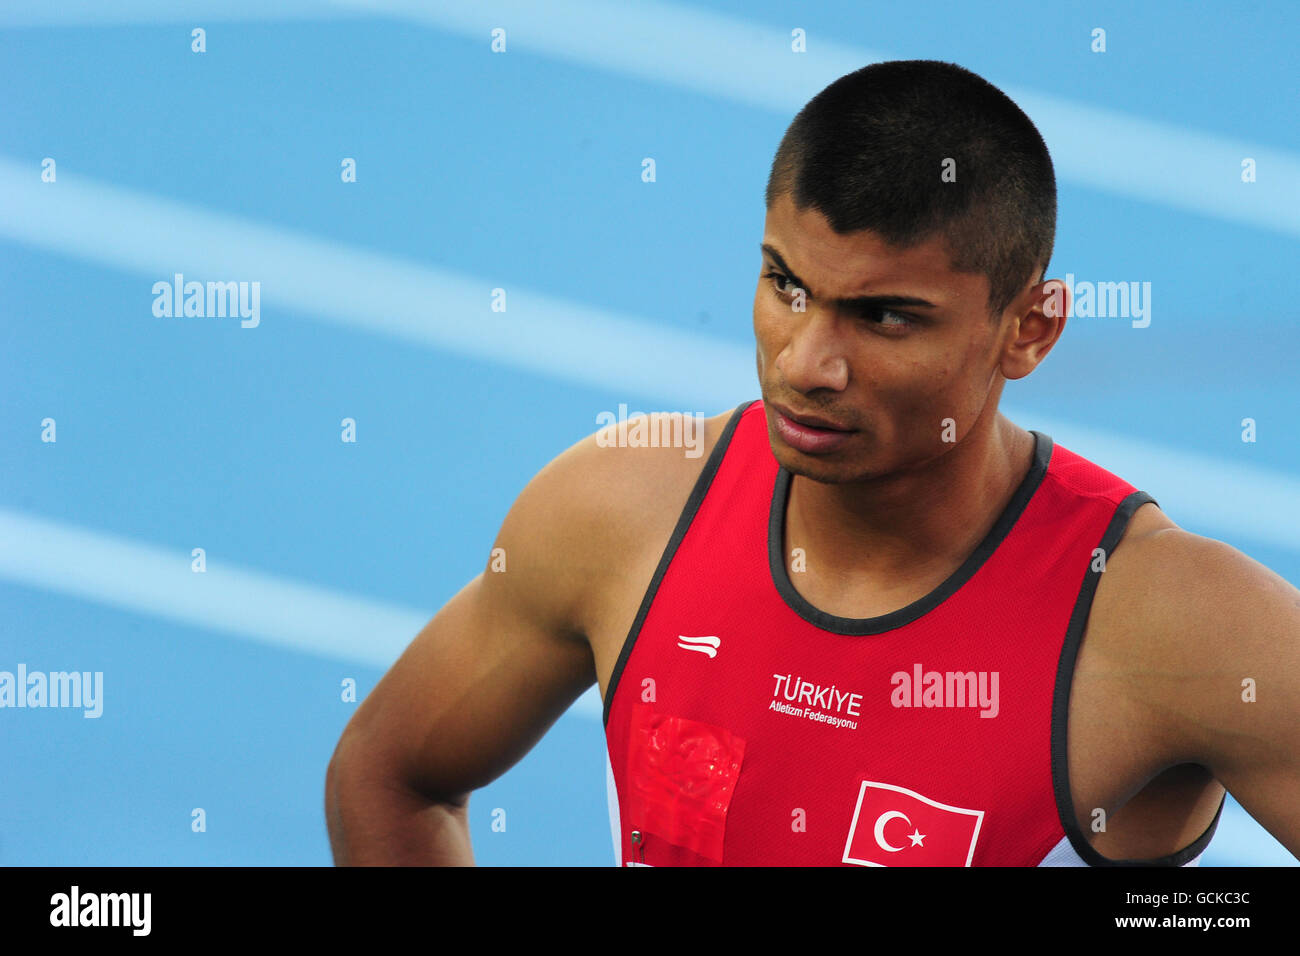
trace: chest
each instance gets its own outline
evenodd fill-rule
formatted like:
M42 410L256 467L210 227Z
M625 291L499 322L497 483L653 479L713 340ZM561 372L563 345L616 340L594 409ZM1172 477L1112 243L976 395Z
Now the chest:
M811 813L840 838L855 828L850 814L889 786L915 795L914 800L944 804L927 793L980 792L998 804L996 817L980 823L987 829L1036 820L1025 840L1050 840L1056 825L1051 768L1054 697L1062 640L1051 641L1051 629L1015 631L1004 622L967 622L965 640L948 632L904 649L869 637L850 651L814 647L798 629L751 639L763 616L745 618L749 597L743 590L707 601L713 612L697 618L698 627L650 615L638 623L636 654L624 653L658 557L647 554L607 594L602 615L589 634L603 698L621 667L615 689L630 701L655 704L657 710L733 734L747 746L746 780L749 795L774 795L744 802L732 830L737 839L760 841L778 818L793 825ZM1124 584L1118 575L1095 595L1095 608L1071 671L1066 732L1070 795L1085 833L1098 807L1112 813L1161 770L1147 720L1129 698L1130 673L1112 649L1120 638ZM931 581L920 580L888 592L839 594L842 607L853 614L887 613L925 593ZM1048 645L1031 663L1015 642L1026 637ZM810 580L802 583L819 605L835 595ZM789 781L807 777L816 764L816 785L792 790ZM981 807L965 806L958 821L984 813ZM793 854L815 842L785 839ZM1010 848L1016 841L1005 834L997 845Z

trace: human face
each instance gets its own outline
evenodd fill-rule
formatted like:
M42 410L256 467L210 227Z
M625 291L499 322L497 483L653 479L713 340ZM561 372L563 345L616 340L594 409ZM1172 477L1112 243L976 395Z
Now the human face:
M952 270L941 236L904 250L888 245L870 231L838 235L819 211L797 209L787 194L775 201L765 220L761 271L753 307L758 373L774 455L787 470L822 482L839 483L876 478L917 467L952 450L988 412L995 415L1002 382L997 370L1006 341L1006 323L992 324L987 310L988 278ZM793 419L814 417L833 429L802 426Z

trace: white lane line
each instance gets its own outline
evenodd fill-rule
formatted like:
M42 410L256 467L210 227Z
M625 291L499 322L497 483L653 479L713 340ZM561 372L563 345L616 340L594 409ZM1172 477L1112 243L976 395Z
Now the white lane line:
M0 507L0 579L136 613L275 646L386 670L428 621L433 612L394 605L227 563L220 555L206 555L206 572L193 572L189 548L164 548ZM573 705L574 712L599 719L603 710L595 685Z
M162 548L8 509L0 509L0 576L14 582L129 610L294 649L377 667L388 667L427 621L429 615L230 564L217 555L208 555L206 572L192 572L189 548Z
M716 413L755 389L753 348L662 326L529 290L500 276L476 278L90 180L61 169L56 184L40 183L38 165L0 156L0 237L142 275L139 322L171 322L151 315L151 283L181 273L189 279L260 282L262 322L275 321L266 307L272 303L299 319L324 321L529 371L555 380L615 390L615 394L670 395L686 407ZM492 312L492 289L505 289L507 312ZM241 328L234 334L257 335L259 328Z
M424 24L480 42L487 57L493 28L506 29L507 52L533 53L775 112L788 120L815 94L838 77L874 62L895 58L882 51L838 42L814 31L807 39L807 53L791 52L791 30L801 24L797 16L779 27L660 0L639 0L634 4L604 0L488 0L476 4L419 0L330 0L333 7ZM1051 152L1058 179L1103 191L1291 235L1300 235L1300 156L1255 137L1246 139L1213 134L1041 92L988 75L990 80L1021 106L1039 129ZM1248 156L1257 162L1257 182L1241 182L1241 161Z
M21 3L11 0L0 7L0 28L98 27L131 24L148 25L170 23L182 23L192 27L203 27L210 22L353 19L368 16L364 11L352 11L317 0L186 0L183 4L173 0L58 0L46 3Z
M1046 418L1030 409L1002 402L999 409L1019 425L1051 435L1053 441L1090 460L1156 498L1161 510L1183 529L1222 540L1248 554L1252 542L1300 553L1300 478L1249 463L1252 446L1244 442L1237 460L1206 456L1054 418Z
M150 282L182 272L196 279L260 280L266 323L265 305L274 303L304 321L319 320L528 371L569 384L593 386L671 403L672 408L714 414L757 394L753 347L608 312L507 284L508 311L492 313L489 303L493 282L413 263L61 173L57 184L41 184L35 166L0 157L0 236L142 275L140 321L168 322L151 315ZM1010 402L1003 410L1025 428L1036 428L1152 494L1178 524L1239 546L1251 540L1300 552L1297 506L1300 480L1244 461L1231 462L1129 439L1061 421L1051 422ZM256 336L258 327L233 333Z
M13 7L0 11L0 28L217 20L285 20L378 17L423 25L479 41L486 52L493 28L506 29L508 51L532 53L774 112L789 120L821 88L845 73L894 56L884 51L838 42L813 31L804 54L790 52L793 23L779 27L660 0L639 0L634 4L604 0L480 0L283 0L271 9L261 0L191 3L179 11L172 0L66 0L58 5ZM1018 102L1037 125L1051 151L1058 179L1102 191L1290 235L1300 235L1300 157L1263 139L1221 136L1037 91L991 75L987 77ZM1255 183L1241 182L1241 162L1249 156L1259 170Z

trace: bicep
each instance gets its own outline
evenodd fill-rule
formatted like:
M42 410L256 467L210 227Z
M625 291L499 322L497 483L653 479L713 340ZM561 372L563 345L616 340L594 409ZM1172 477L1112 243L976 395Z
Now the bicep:
M521 759L584 690L596 682L592 652L575 621L579 586L570 563L556 560L566 550L568 531L555 523L554 474L549 472L530 484L507 516L493 550L496 557L429 621L358 709L343 736L361 766L431 798L455 803L492 781Z
M587 632L600 615L601 597L624 563L629 544L647 522L641 503L688 492L699 468L672 448L623 452L596 434L581 440L538 472L524 489L505 518L486 567L432 618L358 709L339 746L356 774L378 775L389 782L444 802L456 802L498 777L522 758L583 691L597 682L595 664Z
M1184 533L1181 561L1188 570L1183 581L1194 582L1178 615L1179 626L1191 639L1180 643L1181 699L1176 706L1189 757L1208 768L1247 811L1295 855L1300 856L1300 592L1276 573L1224 543Z

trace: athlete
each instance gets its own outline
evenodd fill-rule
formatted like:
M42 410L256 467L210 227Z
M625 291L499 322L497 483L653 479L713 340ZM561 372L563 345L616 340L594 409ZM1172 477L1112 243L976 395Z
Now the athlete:
M610 816L619 865L1187 865L1197 863L1216 827L1226 791L1293 853L1300 854L1300 590L1230 546L1177 528L1150 494L997 411L1004 383L1030 375L1059 340L1069 310L1064 283L1044 278L1054 242L1056 193L1052 163L1036 127L1003 93L966 69L932 60L873 64L834 82L806 105L787 130L772 164L753 316L760 398L704 421L704 455L617 441L615 424L572 446L535 475L504 519L490 564L432 619L360 707L341 737L326 776L326 815L337 864L473 864L467 820L468 795L508 770L593 681L604 698Z

